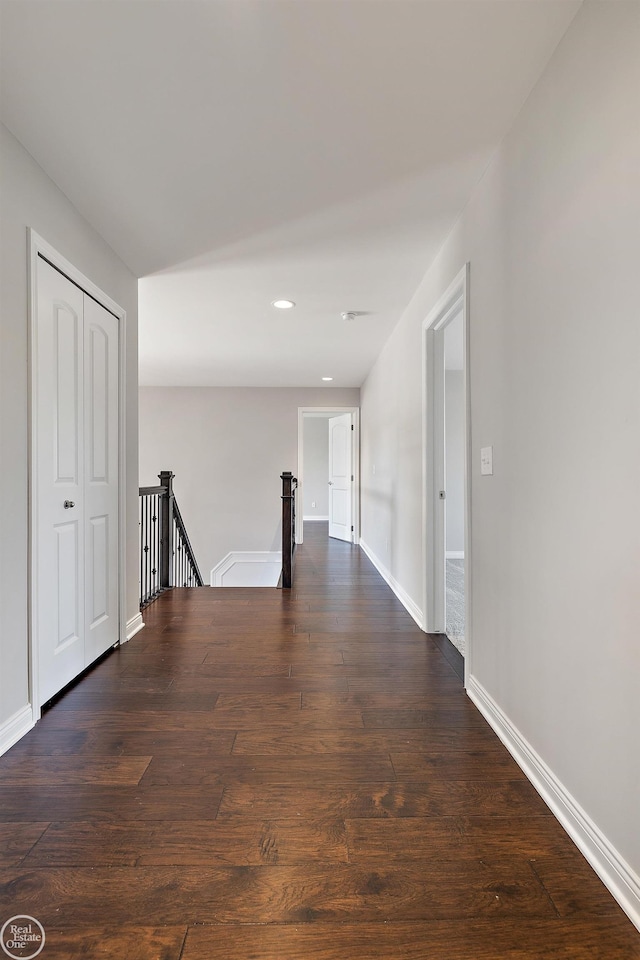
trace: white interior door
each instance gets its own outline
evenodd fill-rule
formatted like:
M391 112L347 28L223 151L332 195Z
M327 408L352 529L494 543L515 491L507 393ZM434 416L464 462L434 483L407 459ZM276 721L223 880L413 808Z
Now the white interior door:
M435 413L433 440L433 463L435 495L434 510L435 518L434 541L434 597L435 601L434 614L435 629L439 632L445 632L446 626L446 452L445 401L445 328L441 327L434 331L433 342L433 397Z
M39 256L37 263L37 314L34 397L37 462L34 466L35 482L36 570L34 621L39 683L39 701L43 704L118 639L118 320Z
M36 630L40 685L40 699L43 703L84 669L84 603L82 577L84 558L82 432L83 428L82 407L84 370L83 357L83 326L84 294L39 257L36 361L37 497L37 586Z
M352 527L352 485L353 481L352 448L352 415L349 413L329 419L329 536L351 542L353 538Z
M84 303L84 444L85 606L84 618L85 660L88 665L118 640L118 474L118 321L110 312L85 294Z

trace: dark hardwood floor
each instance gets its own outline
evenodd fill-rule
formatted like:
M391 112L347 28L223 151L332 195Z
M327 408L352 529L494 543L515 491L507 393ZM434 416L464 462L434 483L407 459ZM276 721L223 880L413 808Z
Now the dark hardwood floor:
M327 538L325 525L308 523L296 561L296 584L290 593L265 589L172 590L145 611L146 629L104 661L55 704L29 735L0 760L0 925L16 914L32 915L44 925L47 938L42 960L211 960L628 960L640 957L640 938L464 693L455 666L414 623L359 549Z

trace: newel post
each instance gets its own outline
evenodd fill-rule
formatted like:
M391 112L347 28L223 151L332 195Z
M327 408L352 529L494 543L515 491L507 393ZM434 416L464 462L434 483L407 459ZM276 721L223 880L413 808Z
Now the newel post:
M291 472L286 471L281 474L282 488L282 588L288 588L292 587L292 545L293 523L293 483L294 479Z
M160 564L159 568L160 580L160 588L165 589L173 586L172 581L173 533L173 512L174 498L172 481L175 475L169 470L164 470L159 473L160 485L166 489L161 497L160 516Z

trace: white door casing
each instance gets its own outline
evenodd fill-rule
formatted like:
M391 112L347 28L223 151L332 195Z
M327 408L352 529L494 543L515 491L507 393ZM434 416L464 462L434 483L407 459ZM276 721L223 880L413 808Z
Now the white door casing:
M305 419L311 417L320 417L326 420L347 413L351 416L351 423L354 428L352 432L352 473L354 480L351 486L351 524L354 528L353 535L353 543L359 543L360 533L359 458L359 430L360 412L358 407L325 406L327 407L298 407L298 443L297 476L298 481L297 498L299 504L303 503L305 482L304 453L304 427ZM295 536L297 545L303 543L303 531L304 527L301 509L297 512Z
M348 413L329 419L329 536L351 542L353 538L351 505L352 501L353 466L352 449L352 415Z
M35 328L32 335L32 382L34 421L34 444L32 521L34 550L33 581L32 655L38 660L32 676L37 677L37 690L31 692L37 709L120 638L119 533L119 319L39 256L35 266Z
M464 462L464 569L465 595L465 678L472 674L472 616L471 537L471 426L469 344L469 264L466 264L423 322L423 517L424 626L425 632L444 632L446 612L445 596L446 584L446 499L441 499L439 491L445 491L445 395L444 334L446 326L455 318L462 315L463 324L464 414L465 451Z

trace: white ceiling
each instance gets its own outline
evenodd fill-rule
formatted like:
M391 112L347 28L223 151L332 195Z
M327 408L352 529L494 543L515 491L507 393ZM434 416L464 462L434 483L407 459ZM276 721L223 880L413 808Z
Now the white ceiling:
M317 386L323 374L334 376L333 386L359 386L554 49L580 5L577 0L95 0L2 0L2 117L7 126L124 261L140 278L140 359L141 383ZM275 311L269 303L279 296L297 301L294 311ZM342 311L362 311L350 324L339 319Z

